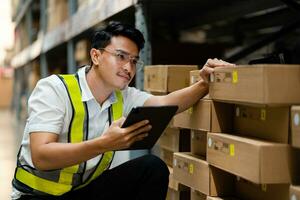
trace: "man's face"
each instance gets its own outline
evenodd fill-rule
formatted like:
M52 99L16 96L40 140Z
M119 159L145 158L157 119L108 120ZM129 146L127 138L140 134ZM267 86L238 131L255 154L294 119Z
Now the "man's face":
M105 84L113 89L124 89L130 82L133 78L136 72L136 61L138 60L139 52L137 45L129 39L123 36L117 36L111 38L111 43L101 50L99 50L99 65L97 70L99 75L100 75Z

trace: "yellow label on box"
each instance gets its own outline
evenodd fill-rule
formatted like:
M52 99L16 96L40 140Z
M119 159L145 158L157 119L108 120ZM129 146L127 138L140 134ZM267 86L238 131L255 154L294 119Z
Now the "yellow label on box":
M266 192L267 190L267 184L262 184L261 187L262 191Z
M238 72L235 70L233 70L232 75L232 83L238 83Z
M262 121L266 120L266 110L265 109L261 109L261 120L264 120Z
M235 154L235 149L234 144L230 144L229 149L230 156L234 156Z
M193 164L189 164L189 173L192 174L193 174L194 167Z
M188 109L188 113L191 114L193 113L193 107L191 107Z

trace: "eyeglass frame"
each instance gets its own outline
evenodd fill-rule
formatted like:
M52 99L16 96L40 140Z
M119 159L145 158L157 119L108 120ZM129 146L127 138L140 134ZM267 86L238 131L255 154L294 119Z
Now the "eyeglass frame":
M117 59L124 59L124 61L118 60L116 61L121 62L127 61L122 65L124 65L130 62L132 64L135 66L135 70L138 71L142 70L143 66L144 66L144 62L140 60L138 56L133 56L131 55L127 52L123 50L119 49L115 49L115 52L112 51L114 50L109 50L105 48L98 48L98 50L107 52L108 53L112 55ZM120 58L119 55L123 55L124 57L125 58ZM136 61L136 63L132 62L135 61Z

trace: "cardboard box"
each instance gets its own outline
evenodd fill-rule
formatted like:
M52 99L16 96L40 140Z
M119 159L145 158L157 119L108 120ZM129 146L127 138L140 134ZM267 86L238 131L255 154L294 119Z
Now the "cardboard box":
M198 191L207 195L214 196L227 195L233 192L234 184L234 177L230 174L223 171L219 169L209 166L208 162L204 160L200 157L189 153L174 153L174 164L173 162L174 177L177 181Z
M174 179L173 174L173 168L169 167L168 167L170 172L169 179L169 186L166 200L190 200L190 188L189 188L184 185L180 184L179 182Z
M292 146L295 147L300 148L300 106L292 106L291 109L291 142Z
M12 100L13 92L13 79L12 77L6 78L7 77L2 77L0 76L0 108L9 108L11 104Z
M84 64L84 63L88 64L89 59L90 61L90 56L89 51L91 46L90 42L86 39L82 39L76 43L75 50L75 61L80 64Z
M173 174L173 168L169 167L168 168L170 173L169 178L169 186L167 194L167 200L190 200L190 188L181 184L177 181L174 179Z
M173 167L173 153L175 152L162 148L160 148L160 156L159 156L168 166Z
M281 65L277 64L271 65L261 64L259 65L246 65L234 67L224 67L216 68L213 75L211 77L211 82L209 87L210 97L215 100L238 103L239 104L247 104L280 105L288 105L300 103L300 65Z
M207 195L204 194L194 189L191 189L191 196L190 200L206 200L207 199Z
M187 110L174 116L173 120L173 124L175 127L186 128L196 130L216 132L231 132L233 124L232 120L233 118L233 105L217 102L213 102L212 100L204 99L200 99L194 106Z
M288 200L289 198L289 184L255 184L246 180L238 178L236 182L236 196L241 199L246 199L265 200Z
M299 200L300 198L300 186L290 185L290 200Z
M190 85L192 85L200 80L201 80L200 74L200 70L192 70L194 71L190 71Z
M237 198L233 197L215 197L207 196L207 200L239 200Z
M282 143L288 143L289 139L289 127L290 107L257 107L251 106L235 105L234 127L234 131L243 136L256 137L254 138L264 139L270 141Z
M144 69L144 90L150 92L160 92L169 93L186 87L189 86L189 72L192 70L198 69L196 65L154 65L152 66L146 66Z
M168 188L168 190L166 200L190 200L190 191L177 191L170 188Z
M225 134L212 133L208 133L207 150L207 160L209 164L256 183L267 184L286 183L290 183L292 178L291 149L289 145L269 142Z
M166 149L170 151L177 152L186 151L190 151L190 130L174 128L167 127L163 134L161 136L158 141L158 143L162 149L163 148Z
M47 31L51 31L54 29L63 22L68 19L69 15L68 2L68 0L48 0L47 11Z
M207 139L207 132L194 130L191 130L191 153L196 155L205 157L206 158Z

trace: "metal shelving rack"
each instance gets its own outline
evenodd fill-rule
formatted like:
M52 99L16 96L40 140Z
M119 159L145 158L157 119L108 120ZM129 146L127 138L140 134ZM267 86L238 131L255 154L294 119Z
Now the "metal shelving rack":
M31 68L32 61L37 60L40 64L39 74L41 78L45 77L49 75L49 65L47 57L51 54L55 54L56 50L60 48L65 52L66 64L66 73L72 73L76 71L76 65L74 57L74 46L76 39L86 32L96 29L108 20L113 19L122 20L127 19L143 32L147 44L141 53L141 57L146 64L196 64L202 65L202 62L194 63L201 55L205 61L206 56L218 57L216 56L227 57L223 54L214 52L222 52L226 48L241 45L240 38L248 34L242 31L256 32L252 39L260 35L255 31L264 23L271 18L265 20L260 17L274 11L272 18L282 24L283 18L288 20L294 15L289 13L289 7L300 1L294 0L266 0L262 1L240 0L233 0L229 1L219 0L123 0L95 0L82 9L78 10L76 0L68 0L69 18L53 30L47 32L47 0L40 0L36 1L28 0L21 0L23 5L14 18L17 28L24 20L27 28L29 45L16 54L12 59L11 64L16 70L15 83L20 86L14 88L22 87L26 89L25 79L28 72L27 68ZM199 53L199 57L195 51L191 58L188 51L180 46L172 46L173 44L180 43L180 35L184 30L193 31L201 30L206 33L207 41L217 41L219 46L205 47ZM32 27L33 18L32 13L33 5L38 1L40 13L39 20L39 30L36 39L33 38ZM29 95L30 91L20 93L21 89L15 93L15 103L17 114L21 112L20 102L16 102L20 97ZM138 89L143 89L143 70L136 74L135 85ZM257 49L252 48L252 51L247 50L246 54L242 51L229 56L229 58L235 58L235 54L239 58L243 57ZM157 54L167 54L171 54L169 60L163 61L157 58ZM163 48L156 44L162 42L169 42ZM181 60L176 60L172 63L172 58L181 58ZM230 40L223 41L224 35ZM273 10L278 7L278 12ZM166 33L163 37L161 32ZM282 15L281 9L285 11ZM259 22L254 20L259 18ZM234 62L237 60L230 60Z

